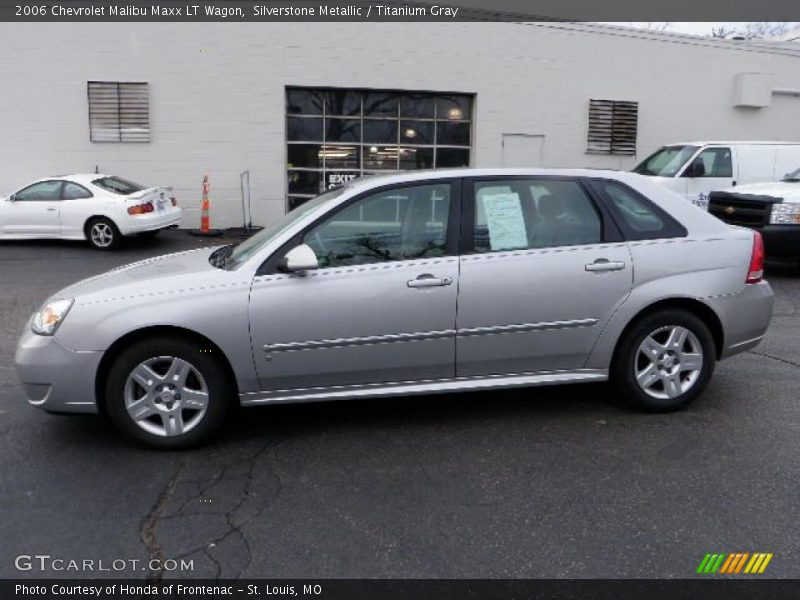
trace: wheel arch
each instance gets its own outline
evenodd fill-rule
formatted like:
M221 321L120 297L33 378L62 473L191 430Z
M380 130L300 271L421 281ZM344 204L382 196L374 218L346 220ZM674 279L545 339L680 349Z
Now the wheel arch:
M686 311L700 318L709 328L714 342L716 359L720 360L724 347L724 331L720 317L710 306L697 299L685 297L675 297L656 301L643 308L629 319L615 343L611 362L612 366L617 359L621 344L631 329L642 319L649 315L662 310L677 309Z
M230 383L233 387L234 397L238 398L239 390L237 378L229 359L219 346L206 336L187 328L175 326L157 325L138 329L127 333L113 342L109 348L105 351L99 364L95 378L95 396L98 409L101 413L105 413L105 383L112 366L121 353L132 344L146 338L161 335L167 335L173 337L178 337L196 342L199 345L209 348L221 358L221 364L227 375Z

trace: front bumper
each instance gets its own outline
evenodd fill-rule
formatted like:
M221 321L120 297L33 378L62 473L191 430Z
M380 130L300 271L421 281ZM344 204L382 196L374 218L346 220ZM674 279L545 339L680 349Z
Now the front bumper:
M724 344L720 358L726 358L755 347L761 342L768 328L772 314L774 302L774 294L771 287L765 280L757 284L746 285L743 291L737 294L709 298L705 301L714 309L722 324L724 335Z
M175 207L163 212L155 212L141 215L129 216L116 224L123 235L129 235L162 229L178 225L181 221L183 216L183 209L179 207Z
M761 232L764 241L766 257L768 259L800 259L800 225L795 225L788 224L784 225L768 225L757 230Z
M32 405L50 412L98 413L95 394L95 380L102 353L94 351L75 351L66 347L53 336L41 336L33 334L28 326L17 346L14 362L16 370L28 402Z

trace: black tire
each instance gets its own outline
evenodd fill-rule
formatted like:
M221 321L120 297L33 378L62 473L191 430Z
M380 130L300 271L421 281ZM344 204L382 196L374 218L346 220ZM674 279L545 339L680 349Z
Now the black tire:
M200 344L187 339L160 337L135 342L120 354L111 367L105 388L105 405L107 414L118 429L130 439L156 449L182 449L198 445L209 440L223 425L235 400L234 388L227 372L220 364L218 357ZM206 389L206 408L204 413L187 404L187 399L175 394L165 402L158 392L152 392L148 405L146 389L137 383L128 383L128 377L137 367L149 361L153 361L148 367L160 377L152 379L155 389L172 378L159 378L169 374L170 361L163 357L176 358L186 362L193 370L186 378L186 385L175 389L187 395L199 393L188 391ZM130 400L137 402L143 400L142 408L153 413L137 422L128 411L127 405ZM171 433L167 436L168 424L178 420L187 428L183 433ZM153 432L163 428L163 433ZM174 418L179 413L180 419Z
M612 365L610 376L612 384L631 407L648 412L667 412L682 409L694 400L706 387L714 371L716 359L716 349L713 337L709 329L699 317L687 311L678 309L665 309L646 315L631 326L619 342ZM684 328L690 332L680 353L664 348L664 352L652 344L650 351L639 350L644 341L654 333L653 340L666 342L674 327ZM694 345L702 351L702 365L699 369L680 371L689 366L689 359L696 362ZM637 373L641 373L644 384L654 377L658 378L646 389L637 381Z
M85 232L87 240L92 247L99 250L112 250L116 248L120 245L122 236L114 222L107 218L103 217L97 217L88 221L85 227Z
M153 238L157 236L161 231L162 230L150 230L152 231L147 231L138 233L137 235L138 237L147 238Z

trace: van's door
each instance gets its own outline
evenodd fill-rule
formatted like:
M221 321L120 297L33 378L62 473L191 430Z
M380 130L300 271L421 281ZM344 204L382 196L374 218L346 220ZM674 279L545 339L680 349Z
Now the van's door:
M776 146L763 144L744 144L735 146L736 162L738 168L737 185L776 181L781 176L776 177L775 168Z
M800 167L800 144L795 145L788 144L775 146L775 161L773 182L783 179L789 173Z
M735 159L733 150L731 146L707 146L700 151L693 160L689 161L681 175L687 182L687 199L699 207L707 209L708 205L708 196L710 192L725 189L736 185L736 180L734 176Z

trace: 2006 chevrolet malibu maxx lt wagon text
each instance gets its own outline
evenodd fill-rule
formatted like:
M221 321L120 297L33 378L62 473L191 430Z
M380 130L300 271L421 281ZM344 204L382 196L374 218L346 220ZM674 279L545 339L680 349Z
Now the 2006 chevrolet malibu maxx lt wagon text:
M134 263L72 285L51 297L31 318L17 347L15 363L30 403L51 412L103 412L128 436L156 447L182 447L203 441L219 428L234 402L253 405L609 380L636 407L657 412L680 409L700 394L712 375L716 361L758 345L768 326L774 301L770 286L762 279L763 247L758 232L729 226L641 176L629 173L582 170L460 169L362 178L302 205L240 245L198 249Z

